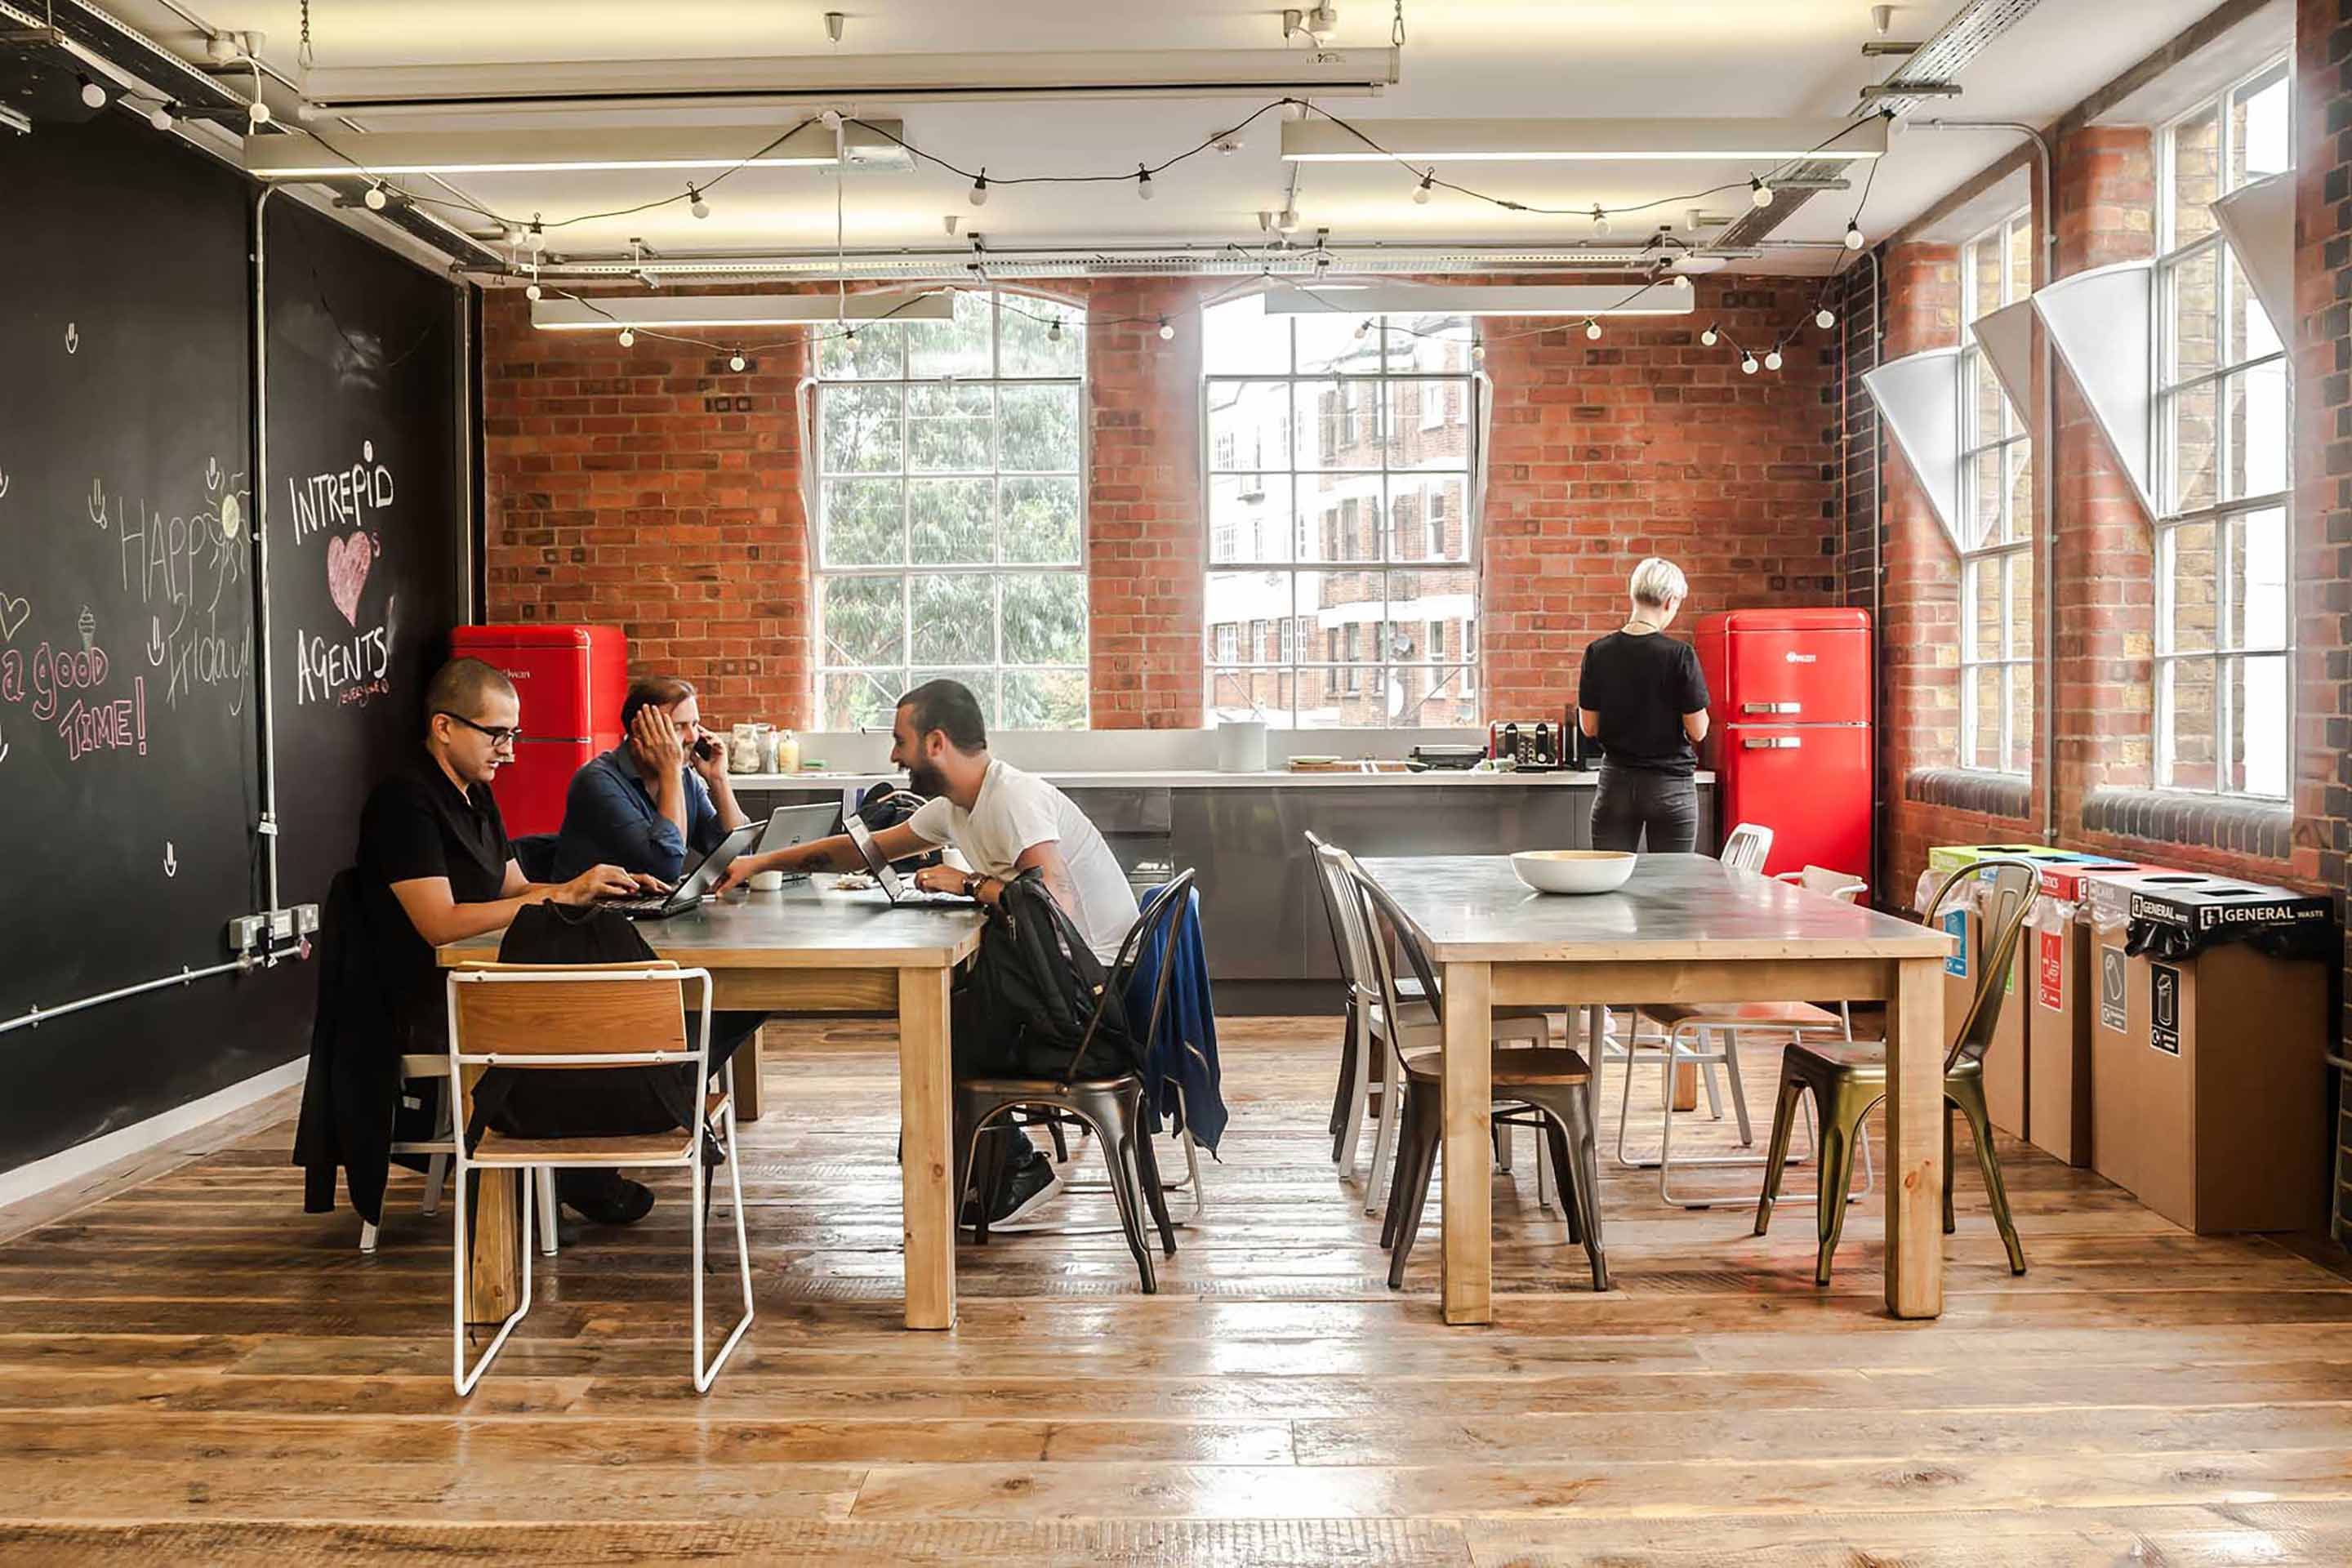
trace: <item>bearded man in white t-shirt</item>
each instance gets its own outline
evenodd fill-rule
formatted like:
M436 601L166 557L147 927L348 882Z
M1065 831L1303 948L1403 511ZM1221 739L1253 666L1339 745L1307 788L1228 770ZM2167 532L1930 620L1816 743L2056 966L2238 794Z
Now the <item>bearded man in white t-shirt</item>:
M970 868L926 867L914 879L923 890L963 895L993 908L1009 880L1033 868L1108 968L1139 914L1129 883L1098 830L1057 787L990 755L982 710L971 691L959 681L938 679L907 692L896 706L890 762L907 772L913 791L929 798L908 819L873 835L877 853L893 862L940 847L952 847ZM789 872L864 870L865 858L846 834L764 855L738 857L720 879L721 895L771 868ZM1015 1223L1054 1195L1059 1184L1051 1164L1019 1131L1011 1130L1013 1158L990 1224Z

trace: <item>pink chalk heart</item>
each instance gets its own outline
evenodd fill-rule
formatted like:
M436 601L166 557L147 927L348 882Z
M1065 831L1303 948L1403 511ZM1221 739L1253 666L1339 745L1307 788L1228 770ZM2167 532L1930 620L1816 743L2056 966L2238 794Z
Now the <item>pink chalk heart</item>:
M340 611L355 627L361 598L373 553L373 541L363 530L344 538L330 538L327 553L327 576L331 597Z

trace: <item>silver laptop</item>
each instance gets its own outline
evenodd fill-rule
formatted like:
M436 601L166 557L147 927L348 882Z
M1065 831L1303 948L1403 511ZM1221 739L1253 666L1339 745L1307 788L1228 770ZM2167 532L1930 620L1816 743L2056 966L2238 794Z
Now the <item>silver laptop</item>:
M832 836L841 813L838 807L831 804L780 807L769 818L756 852L762 856L812 843ZM806 872L783 874L787 881L805 879Z
M845 825L879 887L892 905L974 908L973 900L957 895L929 892L913 888L901 879L877 846L872 832L854 812L845 816Z
M703 896L737 857L746 851L762 827L758 822L748 822L730 831L709 853L688 861L677 884L667 893L601 900L597 907L614 910L633 920L664 920L697 908Z

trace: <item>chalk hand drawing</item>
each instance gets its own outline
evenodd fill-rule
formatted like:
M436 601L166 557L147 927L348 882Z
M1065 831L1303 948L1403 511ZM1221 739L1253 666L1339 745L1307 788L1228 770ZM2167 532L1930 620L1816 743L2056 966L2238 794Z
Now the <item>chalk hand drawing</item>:
M97 629L94 616L89 606L86 604L82 606L77 620L77 627L85 653L91 652Z
M11 641L28 617L31 607L27 599L0 593L0 643Z
M178 865L173 843L167 840L163 863L163 869L167 878L176 878Z
M69 355L77 353L79 343L79 337L76 324L69 321L66 329L65 341L67 351Z
M160 616L151 616L151 636L146 647L146 652L151 667L160 667L166 657L166 645L160 621Z
M88 503L88 512L90 520L102 531L110 529L110 516L101 480L94 477Z
M205 471L205 485L208 492L217 492L220 487L222 476L216 458L207 458Z
M364 531L356 531L347 538L331 538L327 552L327 578L331 598L351 625L356 626L361 599L373 554L373 542Z

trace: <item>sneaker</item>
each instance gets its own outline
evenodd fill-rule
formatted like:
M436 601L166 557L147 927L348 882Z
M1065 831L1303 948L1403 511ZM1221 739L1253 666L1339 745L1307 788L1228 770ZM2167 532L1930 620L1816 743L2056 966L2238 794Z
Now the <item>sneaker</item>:
M1011 1227L1027 1218L1061 1192L1061 1181L1051 1161L1039 1157L1013 1169L1003 1178L989 1221L992 1229ZM968 1194L959 1224L969 1228L976 1225L977 1204L974 1198Z
M557 1182L559 1201L593 1223L611 1226L630 1225L645 1217L655 1204L651 1188L620 1176L616 1172L592 1170L567 1170L559 1173Z

